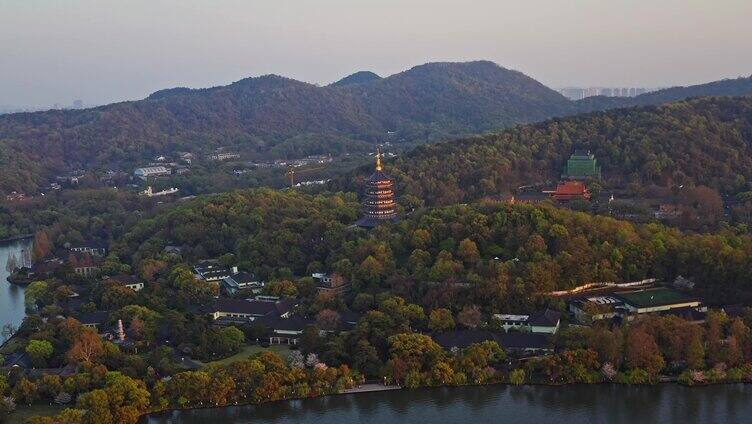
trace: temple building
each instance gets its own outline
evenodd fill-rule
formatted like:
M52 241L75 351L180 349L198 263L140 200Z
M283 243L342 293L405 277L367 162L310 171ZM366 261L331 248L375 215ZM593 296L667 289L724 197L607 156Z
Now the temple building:
M600 178L601 174L601 170L594 155L590 151L584 150L575 150L568 160L562 177L568 179L577 179Z
M556 190L550 191L543 190L543 193L551 196L555 200L561 202L567 202L573 200L588 200L591 198L591 194L587 188L583 183L576 181L566 181L558 184Z
M385 222L393 222L397 220L396 206L394 188L394 178L383 172L381 160L381 154L377 150L376 159L376 167L375 171L365 182L365 190L362 208L362 216L356 223L357 226L371 228Z

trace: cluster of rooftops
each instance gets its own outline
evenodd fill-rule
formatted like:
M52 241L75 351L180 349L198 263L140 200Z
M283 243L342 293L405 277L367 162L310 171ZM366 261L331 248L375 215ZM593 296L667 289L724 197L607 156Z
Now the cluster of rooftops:
M611 292L579 296L569 300L568 308L578 322L587 323L599 320L616 318L629 321L642 314L656 313L666 315L676 315L692 321L704 321L707 309L698 298L689 295L682 291L667 287L652 287L642 289Z

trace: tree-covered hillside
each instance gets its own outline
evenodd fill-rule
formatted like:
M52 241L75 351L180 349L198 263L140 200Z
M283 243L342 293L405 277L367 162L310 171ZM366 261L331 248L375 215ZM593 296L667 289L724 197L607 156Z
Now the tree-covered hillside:
M750 190L748 182L752 179L752 98L702 98L665 105L616 110L551 120L537 124L517 126L499 133L461 140L423 146L396 160L389 169L397 178L400 193L412 195L430 204L447 204L469 201L490 195L505 193L520 186L557 180L561 175L565 162L574 149L589 149L597 158L606 184L615 186L638 185L706 185L724 193L737 193Z
M743 96L752 95L752 76L733 79L727 79L686 87L672 87L633 97L612 97L596 96L583 99L576 102L576 108L581 112L586 112L626 107L655 105L677 101L690 98L706 96Z
M228 148L250 159L290 158L323 153L337 154L370 151L375 143L413 144L463 137L554 117L619 107L660 103L701 95L745 95L752 92L752 78L726 80L694 87L668 89L634 98L595 98L572 102L528 76L486 61L461 63L430 63L384 78L368 73L356 73L336 83L323 87L273 75L244 79L229 85L203 89L175 88L158 91L144 100L119 103L85 110L57 110L0 116L0 192L33 192L57 173L78 169L101 171L112 169L129 171L156 156L184 151L204 155L220 147Z
M489 311L528 310L543 299L536 294L598 281L630 281L653 277L671 279L679 275L695 279L698 290L710 302L752 302L752 290L747 277L752 271L752 239L727 231L718 235L689 235L658 225L640 225L541 205L476 204L418 210L395 225L383 226L369 232L349 226L356 220L358 206L353 196L340 194L315 196L264 189L209 196L182 204L137 224L115 249L122 259L131 258L136 268L151 258L160 258L165 245L183 246L183 258L189 261L231 254L226 260L265 278L289 278L315 272L337 272L353 283L358 292L377 293L387 289L427 306L454 307L467 303L481 305Z
M195 90L179 88L160 91L141 101L126 102L84 110L62 110L0 116L0 191L27 190L45 182L54 172L72 169L118 168L132 166L161 154L183 151L205 154L220 146L233 148L252 158L280 158L320 153L335 153L369 150L375 141L416 142L470 134L520 122L529 122L565 112L570 101L521 73L505 69L489 62L426 64L383 79L373 79L369 82L321 87L277 76L248 78L226 86Z

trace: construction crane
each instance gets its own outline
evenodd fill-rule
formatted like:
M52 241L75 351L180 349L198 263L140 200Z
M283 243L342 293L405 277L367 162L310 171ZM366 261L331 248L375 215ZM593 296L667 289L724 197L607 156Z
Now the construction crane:
M325 167L308 168L297 171L296 172L295 168L291 165L285 175L289 177L290 181L290 187L293 188L295 187L295 176L296 174L307 173L312 171L324 169Z

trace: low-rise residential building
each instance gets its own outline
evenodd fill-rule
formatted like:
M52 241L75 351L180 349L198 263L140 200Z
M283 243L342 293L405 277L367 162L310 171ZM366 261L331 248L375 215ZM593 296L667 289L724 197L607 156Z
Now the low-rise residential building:
M239 291L249 289L254 293L258 293L263 289L264 285L253 273L243 272L236 272L222 279L222 287L228 294L233 295Z
M68 263L76 274L86 277L94 276L99 272L101 259L100 257L95 256L85 253L72 252L69 256Z
M94 311L96 312L80 313L75 317L83 326L101 330L107 326L109 319L109 315L110 315L108 311Z
M262 317L271 318L289 318L295 305L294 302L282 300L274 301L221 298L217 298L213 304L209 306L207 311L215 320L225 318L238 319L248 321L254 321Z
M257 341L266 340L271 344L277 344L298 345L300 337L307 327L315 325L314 321L293 313L295 302L281 300L277 298L260 296L255 299L249 299L243 300L223 298L217 299L214 304L209 307L208 311L218 325L231 325L252 323L267 329L267 333Z
M682 308L692 308L699 307L701 303L699 299L678 291L663 287L658 288L616 293L613 296L622 301L626 310L632 314L640 314L658 312Z
M312 276L316 283L316 287L319 292L333 293L339 295L347 293L351 287L350 283L346 282L343 277L335 273L330 276L323 273L313 273Z
M217 161L223 161L233 159L238 159L240 158L240 154L236 153L224 152L226 153L221 153L217 152L219 153L214 153L208 156L209 161L210 160Z
M171 170L164 166L150 166L146 167L138 168L134 170L134 176L143 180L153 177L169 176L171 174Z
M153 191L152 187L148 186L144 191L140 192L140 194L149 197L155 197L171 195L177 193L180 189L173 187L169 188L159 191Z
M445 349L452 351L466 348L472 344L481 343L485 341L496 341L504 350L518 355L545 354L553 352L553 348L550 335L526 332L496 332L474 329L462 329L433 334L432 337L436 342Z
M132 275L118 275L114 276L105 276L102 281L109 282L119 284L137 292L144 288L144 283L139 277Z
M218 282L238 272L237 268L233 268L231 269L214 260L206 260L200 262L193 267L197 278L207 281L213 281Z
M270 344L276 344L297 345L301 336L306 328L314 325L314 321L303 318L299 315L295 314L285 318L264 318L260 321L270 329L268 340Z
M25 193L13 191L10 194L6 195L6 201L11 202L22 202L30 199L30 197L26 197Z
M512 330L523 332L554 334L557 332L560 326L561 316L560 312L548 309L528 315L496 314L492 317L502 325L500 326L507 331Z
M623 308L623 302L619 299L611 295L595 295L591 296L585 296L576 298L569 301L568 309L577 321L583 324L589 324L595 321L606 319L610 319L618 315Z
M165 254L176 257L180 257L182 254L182 248L178 246L171 245L167 245L163 250Z
M105 242L93 240L88 240L83 242L70 245L69 250L72 252L83 253L99 257L105 257L107 254L107 243Z
M528 315L502 314L493 314L493 319L500 323L501 327L506 331L513 330L522 331L526 331L527 323L530 316Z
M706 322L708 308L703 306L697 307L677 308L659 312L659 315L664 316L675 316L694 324L701 324Z

